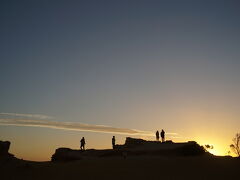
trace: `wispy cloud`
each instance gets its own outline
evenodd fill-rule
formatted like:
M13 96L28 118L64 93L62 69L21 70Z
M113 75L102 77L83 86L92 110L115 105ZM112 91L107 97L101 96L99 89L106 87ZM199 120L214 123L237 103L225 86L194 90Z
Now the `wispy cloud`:
M45 115L39 114L30 114L14 113L6 113L2 112L1 114L0 112L0 116L2 117L6 117L10 118L8 117L12 118L10 117L15 118L26 118L41 119L53 119L53 117Z
M0 125L9 126L20 126L41 127L67 130L97 132L106 133L124 134L127 135L150 136L155 136L155 133L150 131L144 131L135 129L123 128L114 127L103 125L97 125L89 124L74 122L63 122L47 120L48 119L52 119L54 118L46 115L30 114L7 113L0 113ZM178 135L177 133L165 133L173 137ZM18 118L12 118L13 116ZM25 117L26 118L21 118L21 117Z
M122 128L118 128L109 126L101 125L94 125L81 123L73 122L60 122L54 121L40 120L20 119L0 119L0 125L4 125L21 126L43 127L49 128L60 129L68 130L83 131L99 132L106 133L128 134L129 135L138 135L153 136L153 133L149 131L143 131L134 129Z

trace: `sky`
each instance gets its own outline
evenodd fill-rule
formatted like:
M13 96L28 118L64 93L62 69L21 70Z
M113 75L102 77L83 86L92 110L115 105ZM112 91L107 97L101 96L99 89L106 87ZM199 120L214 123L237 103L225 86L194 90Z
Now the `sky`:
M239 102L240 98L240 4L238 0L121 0L98 1L56 0L48 1L42 0L14 1L2 0L0 4L0 134L0 140L11 140L10 152L19 158L30 160L45 161L50 159L56 148L67 147L75 149L79 149L79 140L84 136L86 140L86 147L98 149L111 148L111 137L115 135L117 144L123 144L127 136L151 140L155 140L154 133L158 130L165 129L167 139L175 142L196 141L201 145L210 144L215 147L211 152L217 155L226 155L235 134L240 131L240 106Z

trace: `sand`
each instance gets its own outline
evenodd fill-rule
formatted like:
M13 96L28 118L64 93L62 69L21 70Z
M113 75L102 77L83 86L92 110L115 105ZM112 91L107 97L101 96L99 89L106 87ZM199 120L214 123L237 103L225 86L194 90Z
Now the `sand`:
M69 162L32 162L19 160L1 161L0 159L0 168L1 180L26 180L30 179L41 180L57 180L70 179L68 180L85 179L90 180L101 179L105 180L112 179L116 180L131 179L143 180L150 179L224 179L239 179L240 159L229 157L220 157L205 155L204 156L190 157L128 157L125 159L120 157L102 158L92 158Z

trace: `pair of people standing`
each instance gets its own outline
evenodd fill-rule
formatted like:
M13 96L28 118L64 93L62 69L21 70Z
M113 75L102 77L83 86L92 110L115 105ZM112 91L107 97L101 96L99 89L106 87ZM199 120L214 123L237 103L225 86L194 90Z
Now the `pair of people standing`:
M81 150L85 150L85 143L86 145L85 139L83 136L82 139L80 141L80 148ZM114 135L112 138L112 144L113 150L115 147L115 140L116 142L115 137Z
M85 150L85 143L86 145L85 139L83 136L82 139L80 141L80 148L81 150ZM115 147L115 140L116 142L115 137L114 135L112 138L112 144L113 150Z
M165 142L165 132L162 128L161 135L160 133L162 140L162 142ZM156 136L156 140L159 141L159 131L157 129Z

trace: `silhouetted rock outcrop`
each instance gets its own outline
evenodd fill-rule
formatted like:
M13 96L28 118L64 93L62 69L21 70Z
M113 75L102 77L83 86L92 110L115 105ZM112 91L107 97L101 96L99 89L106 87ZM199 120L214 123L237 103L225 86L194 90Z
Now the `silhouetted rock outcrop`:
M78 150L73 150L69 148L58 148L52 156L52 161L60 160L65 161L73 160L77 160L81 159L82 155L81 154Z
M192 156L201 155L205 153L205 151L204 147L199 145L194 141L189 141L191 142L187 142L189 143L181 147L177 148L176 149L176 153L179 155L188 156Z
M10 147L10 144L12 144L8 141L0 141L0 157L1 159L5 159L9 158L14 157L13 155L8 152Z
M127 137L124 145L115 145L114 149L103 150L99 150L91 149L83 151L79 150L73 150L69 148L58 148L52 156L52 161L65 161L78 160L88 158L114 157L123 157L125 158L131 156L192 156L201 155L205 153L204 148L193 141L188 142L184 143L174 143L171 141L167 141L163 143L156 141L147 141L142 139L138 139Z
M8 151L10 147L10 142L8 141L0 141L0 155L4 155L8 154Z
M122 155L121 151L117 151L110 149L104 150L100 150L90 149L82 151L83 150L75 150L67 148L58 148L52 156L51 160L54 161L66 161L77 160L89 158L96 158L107 157L120 156Z

